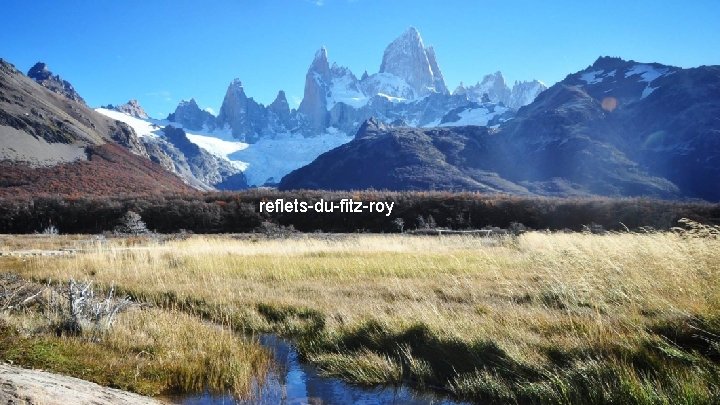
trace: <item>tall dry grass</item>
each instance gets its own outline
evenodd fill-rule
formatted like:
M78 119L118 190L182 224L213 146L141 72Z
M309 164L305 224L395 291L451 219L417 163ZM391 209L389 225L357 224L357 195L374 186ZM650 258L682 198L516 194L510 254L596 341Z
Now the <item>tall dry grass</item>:
M629 395L635 403L718 401L718 372L720 321L720 239L679 233L589 235L529 233L516 238L497 240L459 236L433 237L366 235L327 239L306 237L284 240L238 240L220 237L195 237L140 250L98 246L95 251L67 258L36 258L15 264L15 272L40 280L91 279L105 285L113 284L143 300L232 324L234 328L255 331L275 331L295 338L303 354L329 373L364 383L401 380L447 389L464 398L501 402L617 402ZM609 389L621 397L605 394Z
M230 329L208 324L188 314L157 309L140 309L136 307L122 314L113 327L101 335L56 336L52 322L46 313L20 312L3 313L0 317L0 351L4 360L29 367L41 368L148 395L209 391L249 398L255 382L262 381L270 365L270 356L261 346L236 335Z

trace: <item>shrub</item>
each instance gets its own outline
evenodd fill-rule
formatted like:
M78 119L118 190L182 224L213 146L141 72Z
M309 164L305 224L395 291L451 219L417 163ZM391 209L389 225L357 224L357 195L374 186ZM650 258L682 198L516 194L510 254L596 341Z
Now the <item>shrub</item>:
M403 233L404 229L404 222L403 218L398 217L393 220L393 224L399 233Z
M140 215L132 211L127 211L125 215L120 219L118 226L115 227L115 233L136 235L149 233L146 225L143 221Z
M59 232L58 228L53 225L50 225L43 229L41 233L44 235L51 236L59 235Z
M91 282L80 283L71 278L68 284L68 288L64 296L66 303L55 301L52 307L61 316L56 328L57 335L79 335L84 332L89 333L94 338L108 330L114 323L118 314L129 307L132 303L130 298L117 299L114 295L114 287L110 289L107 296L103 299L96 299Z

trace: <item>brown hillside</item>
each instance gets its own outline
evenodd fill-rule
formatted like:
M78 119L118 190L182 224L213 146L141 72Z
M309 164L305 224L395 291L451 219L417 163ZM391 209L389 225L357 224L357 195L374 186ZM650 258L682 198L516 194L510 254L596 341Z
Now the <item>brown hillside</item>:
M0 163L0 197L22 197L56 195L72 197L114 195L128 195L193 192L192 188L183 183L181 179L164 170L158 165L144 158L132 154L118 145L111 143L97 146L87 146L86 151L88 159L49 167L32 167L28 165L5 161Z
M19 71L12 65L0 59L0 197L24 197L54 195L75 196L128 195L185 192L193 191L179 177L151 161L145 147L131 128L120 121L114 121L88 108L83 102L52 92Z

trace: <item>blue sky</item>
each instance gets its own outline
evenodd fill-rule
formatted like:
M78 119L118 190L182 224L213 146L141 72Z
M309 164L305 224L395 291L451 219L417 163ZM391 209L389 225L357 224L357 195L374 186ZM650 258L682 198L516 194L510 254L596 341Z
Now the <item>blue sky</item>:
M242 80L248 95L265 104L271 103L280 88L286 90L291 106L302 98L305 73L317 48L327 46L330 60L349 67L359 77L365 69L371 74L378 71L384 47L411 25L419 29L426 45L433 45L448 86L452 89L461 81L472 84L486 74L501 70L509 81L537 78L549 85L592 63L600 54L687 67L720 63L720 0L671 1L568 1L458 0L237 0L197 1L125 0L29 1L3 0L0 22L0 56L26 72L39 59L71 82L90 105L120 103L136 97L151 115L164 118L181 99L195 98L200 106L218 110L228 84L235 76Z

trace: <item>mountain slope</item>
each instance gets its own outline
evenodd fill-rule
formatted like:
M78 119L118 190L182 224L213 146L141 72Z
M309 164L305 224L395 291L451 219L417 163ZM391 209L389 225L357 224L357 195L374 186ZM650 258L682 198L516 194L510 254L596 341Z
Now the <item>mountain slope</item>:
M90 145L97 145L112 141L122 144L135 154L143 155L144 151L131 129L124 124L109 120L97 114L83 104L51 91L20 72L12 65L0 59L0 124L3 141L0 145L0 159L24 161L37 165L82 159L84 155L76 151ZM58 76L53 76L46 70L49 75L63 82ZM53 155L55 146L58 153ZM61 149L68 153L60 153Z
M215 189L236 190L247 188L247 183L240 167L225 156L213 154L211 150L203 149L207 146L201 142L200 146L192 141L197 138L210 138L202 135L189 134L182 128L170 125L165 121L153 120L149 118L141 118L132 116L125 112L121 112L122 106L118 106L110 110L106 108L97 108L97 112L110 118L123 122L132 127L147 152L150 160L159 164L167 170L181 177L188 185L200 190L211 190ZM188 111L192 111L193 107L200 111L193 100L187 104ZM137 104L133 111L142 110Z
M34 74L39 83L19 71L12 65L0 59L0 179L0 195L11 196L46 194L128 194L166 192L186 192L191 190L178 178L150 161L146 150L131 128L121 122L109 119L86 107L78 96L66 92L72 87L65 81L54 75L42 64L42 75ZM62 84L65 92L45 87L47 79Z
M369 187L401 190L428 187L448 189L488 190L564 196L573 195L648 196L666 198L686 197L720 201L720 102L720 67L714 66L684 69L657 64L646 64L614 58L601 58L585 70L571 75L542 93L530 104L521 108L515 117L500 123L496 130L461 127L425 130L365 125L352 142L319 157L315 162L286 176L279 185L284 189L301 188L351 189ZM457 114L478 111L477 107L470 110L460 108ZM491 182L488 176L503 180Z
M442 128L430 128L388 127L371 120L364 124L353 141L318 157L314 162L287 175L280 183L280 189L314 189L347 190L371 188L394 190L441 190L458 191L465 190L498 193L553 195L651 195L661 197L671 196L674 191L672 184L637 171L632 163L618 156L604 145L575 140L551 153L551 158L559 161L558 166L547 166L548 155L527 153L524 157L499 131L477 126ZM578 150L593 152L599 161L589 160L582 164L574 157ZM625 188L616 189L620 179L626 184ZM517 166L522 167L522 172L515 171ZM593 170L600 166L604 171ZM523 164L518 165L518 159L522 159Z
M49 166L37 167L6 161L0 162L0 198L11 198L39 196L65 196L80 197L84 196L135 195L174 193L186 193L194 191L179 178L167 172L160 166L146 159L139 158L117 144L107 142L106 144L89 146L85 149L86 159Z
M515 143L526 144L535 143L538 149L542 147L539 138L552 142L562 142L579 136L613 148L639 168L676 185L680 195L714 201L720 200L720 191L716 186L720 180L720 67L712 66L684 69L655 63L651 64L604 57L582 71L571 75L537 98L534 103L520 110L517 116L502 129Z

